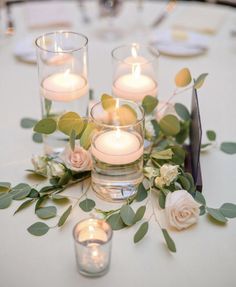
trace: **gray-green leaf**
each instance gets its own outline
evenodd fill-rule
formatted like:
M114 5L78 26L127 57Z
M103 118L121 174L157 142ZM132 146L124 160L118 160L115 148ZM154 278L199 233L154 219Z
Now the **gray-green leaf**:
M178 114L180 118L181 118L185 121L187 121L191 119L191 118L190 114L188 110L184 105L180 103L176 103L175 106L176 113Z
M42 134L38 133L33 133L32 140L36 143L43 143L43 138Z
M231 154L235 154L236 152L236 142L222 142L220 147L221 151L225 152L223 153Z
M76 134L75 130L73 129L70 135L70 139L69 139L71 150L74 151L75 146Z
M76 134L80 134L80 133L83 129L84 125L83 120L77 113L73 112L68 112L61 116L58 122L58 127L60 131L69 136L71 135L73 129L76 133Z
M139 221L143 218L144 215L146 210L146 206L140 206L136 212L134 218L133 223L135 223Z
M154 109L155 109L158 104L158 102L157 98L156 98L152 96L149 95L145 96L142 102L142 106L146 114L148 114L152 113Z
M42 222L36 222L27 229L30 234L37 236L41 236L46 234L49 230L49 226L46 224Z
M88 150L91 144L91 139L96 129L96 124L91 122L87 124L86 128L83 133L80 139L80 143L83 148L87 150L87 148Z
M55 206L48 206L46 207L40 208L36 210L36 213L39 218L43 219L47 219L55 217L57 214L57 210Z
M63 226L70 214L72 209L72 205L70 205L67 209L62 215L59 220L58 224L58 228L59 227Z
M17 209L14 213L14 215L25 208L29 206L33 203L35 199L30 199L25 201L17 208Z
M134 222L135 213L134 212L132 208L128 205L123 205L120 211L120 215L122 219L122 220L125 224L129 226L133 224Z
M144 200L147 196L147 194L148 196L147 191L144 186L142 182L140 185L139 183L138 190L138 191L135 197L136 201L140 202Z
M206 201L202 193L198 191L196 191L195 196L195 200L199 203L205 206L206 205Z
M90 212L95 206L96 204L94 200L86 198L85 200L81 201L79 205L82 210L86 212Z
M180 123L177 117L173 115L169 114L161 118L160 123L159 121L160 127L161 129L164 134L168 136L173 136L179 133L180 129Z
M0 192L8 192L9 191L11 187L11 183L7 182L0 182Z
M222 214L220 210L218 209L209 208L207 207L206 209L209 215L217 221L222 223L226 223L228 221L226 217Z
M216 139L216 135L215 131L211 130L209 130L206 132L208 140L213 141L217 140Z
M113 231L114 230L119 230L125 228L123 227L127 227L126 226L122 220L120 214L118 213L114 214L112 214L107 220L107 221L111 226Z
M220 207L220 211L225 217L230 218L235 218L236 216L236 205L232 203L225 203Z
M12 188L12 198L15 200L21 200L27 197L31 191L31 187L27 184L23 183L21 183Z
M30 118L23 118L20 123L21 127L27 129L33 128L34 126L38 121L34 119Z
M207 77L208 73L204 73L200 75L195 82L193 87L196 89L197 89L201 88L204 82L206 77Z
M176 252L176 248L175 244L173 240L170 236L167 230L166 229L162 229L162 232L166 242L168 249L172 252Z
M146 234L147 234L149 226L149 223L148 222L144 222L144 224L143 222L137 231L134 236L134 243L136 243L143 239Z
M4 209L10 206L10 205L12 201L12 195L9 193L5 194L0 197L0 209Z
M34 127L34 131L41 134L50 134L54 133L57 127L57 124L55 120L51 118L45 118L47 119L43 119L36 123L36 125Z

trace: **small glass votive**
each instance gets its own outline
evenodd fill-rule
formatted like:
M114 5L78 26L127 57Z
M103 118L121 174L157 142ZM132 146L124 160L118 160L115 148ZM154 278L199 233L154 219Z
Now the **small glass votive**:
M144 140L144 112L141 106L133 102L121 99L113 99L113 106L106 109L101 102L94 105L91 111L91 120L95 125L97 130L92 137L91 146L91 152L93 161L92 178L92 188L101 199L113 202L119 202L135 196L137 192L137 187L143 179L143 162Z
M36 44L39 81L41 99L42 115L43 118L52 117L55 119L62 115L66 112L71 111L78 113L83 117L87 116L88 110L89 91L88 78L88 40L86 36L74 32L64 31L59 31L55 32L47 33L37 38L35 42ZM45 135L44 138L45 150L46 154L60 153L63 149L65 144L65 137L62 133L58 132L51 135Z
M90 277L96 277L101 276L107 273L109 269L110 263L112 242L112 238L113 232L110 225L106 221L99 219L90 218L83 220L76 224L73 230L73 234L75 246L76 259L78 270L82 275Z
M158 90L157 77L158 63L159 53L154 47L132 43L134 44L121 46L116 48L112 51L113 66L113 82L112 91L114 96L134 101L140 103L146 95L150 95L157 98Z

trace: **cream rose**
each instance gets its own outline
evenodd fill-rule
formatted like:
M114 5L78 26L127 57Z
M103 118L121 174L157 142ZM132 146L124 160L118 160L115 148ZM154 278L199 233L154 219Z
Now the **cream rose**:
M200 210L199 209L200 206L186 190L179 190L172 192L168 193L166 197L165 208L165 212L167 220L170 225L171 226L179 230L185 229L194 224L198 221L199 215Z
M65 164L67 168L68 168L74 171L84 171L91 170L92 168L92 160L90 152L84 149L78 145L76 145L73 152L70 147L71 146L67 146L61 156L61 157Z
M48 175L47 158L46 156L36 156L36 155L32 157L31 161L34 167L35 172L43 175L46 177Z
M160 169L160 175L162 178L165 184L165 185L169 186L173 180L175 180L178 174L178 165L176 165L164 164Z
M64 175L65 171L65 170L64 166L60 163L52 161L50 161L49 163L48 161L48 166L50 175L56 177L62 177Z

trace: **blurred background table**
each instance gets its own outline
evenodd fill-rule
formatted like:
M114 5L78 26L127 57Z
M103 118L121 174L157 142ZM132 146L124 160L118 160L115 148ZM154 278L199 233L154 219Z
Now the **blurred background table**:
M154 221L145 240L136 245L131 241L137 226L114 233L112 261L110 272L104 277L96 279L87 279L77 273L74 256L72 230L75 223L86 216L78 210L74 211L68 223L60 230L52 230L43 238L34 238L26 232L27 227L38 220L31 210L26 210L13 217L13 213L19 204L14 202L10 208L0 211L1 238L0 243L0 287L32 286L36 287L47 286L63 287L86 286L145 286L196 286L232 287L236 286L235 264L236 255L236 222L232 221L226 226L216 226L208 223L206 218L200 218L199 224L185 231L171 233L177 245L177 254L170 254L164 247L162 236ZM194 76L207 71L209 75L204 86L199 92L199 98L203 130L214 129L217 133L217 141L236 140L235 110L236 102L235 92L236 88L235 74L236 70L236 38L231 37L230 33L236 26L236 12L233 8L193 2L178 2L175 10L157 29L170 28L178 14L184 12L187 18L189 7L204 6L210 17L213 10L218 9L224 12L224 20L215 34L209 36L209 50L203 56L182 58L161 56L159 60L159 99L164 100L169 97L174 87L174 77L177 71L183 67L189 67ZM0 164L1 181L10 181L14 184L27 181L24 170L30 167L31 154L41 153L42 147L30 141L31 131L22 130L19 125L21 118L26 117L40 118L40 105L36 65L23 63L13 56L14 46L27 36L31 35L36 36L53 29L29 29L27 24L25 4L17 4L11 7L16 32L13 37L0 37L0 129L1 133ZM165 7L165 3L144 2L142 12L137 11L137 2L125 2L121 11L115 21L125 33L122 38L111 41L107 41L98 37L97 31L101 22L98 17L97 2L85 2L88 14L91 19L90 23L84 23L77 2L65 2L73 25L68 29L85 34L89 39L89 73L90 85L97 99L104 92L111 93L112 73L111 50L119 45L134 42L148 43L153 33L149 27ZM236 202L235 181L236 156L228 156L213 148L209 153L202 154L201 161L205 196L210 206L217 207L224 202ZM190 94L186 93L175 100L189 105ZM109 204L97 200L99 207L110 208ZM80 194L80 187L75 187L67 192ZM94 197L91 191L90 197Z

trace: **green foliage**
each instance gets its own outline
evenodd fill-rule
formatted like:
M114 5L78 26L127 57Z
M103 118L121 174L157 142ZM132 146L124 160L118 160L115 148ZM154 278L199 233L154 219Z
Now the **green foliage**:
M159 121L161 131L167 136L174 136L178 134L180 130L180 123L177 117L169 114L161 118L160 123Z
M134 220L135 216L135 214L132 208L128 205L123 205L121 209L120 210L120 215L122 220L125 224L126 225L128 226L133 225Z
M71 132L69 141L70 145L72 151L74 151L75 145L76 135L76 131L73 129Z
M174 107L175 107L176 112L180 118L181 118L185 121L187 121L191 119L191 118L190 114L188 110L184 105L180 103L176 103Z
M69 136L70 136L73 130L74 130L76 134L80 134L80 133L83 129L84 124L83 121L83 120L77 113L73 112L68 112L59 118L58 125L58 129L65 134Z
M92 211L96 204L94 200L86 198L86 199L81 202L80 203L79 205L82 210L86 212L88 212Z
M12 198L15 200L21 200L27 197L31 191L31 187L27 184L23 183L21 183L19 184L14 187L13 187L11 192L12 194Z
M204 83L206 76L207 78L208 73L204 73L200 75L195 82L193 87L196 89L200 89Z
M215 131L211 130L209 130L206 132L208 140L213 141L217 140L216 139L216 135Z
M63 226L66 221L68 218L72 210L72 205L70 205L62 215L59 220L58 223L58 227L59 227Z
M159 160L164 159L162 160L167 160L172 159L174 152L173 154L172 148L171 150L170 148L165 150L153 152L151 155L152 158Z
M25 201L17 208L17 209L14 213L14 215L20 211L31 205L35 200L36 199L29 199Z
M160 190L158 198L159 204L159 205L163 210L165 207L166 196L162 190Z
M133 124L137 122L137 115L136 111L129 105L125 104L120 107L116 109L116 113L118 117L120 123L119 124L123 126Z
M179 165L183 165L185 160L186 152L182 147L175 145L177 146L172 146L171 149L173 153L172 159L171 161L176 164Z
M142 102L142 106L146 114L148 114L152 113L158 104L158 102L157 98L156 98L152 96L149 95L145 96Z
M47 117L50 115L51 105L52 107L52 101L45 98L44 101L45 105L45 109Z
M222 142L220 147L221 151L225 152L223 153L231 154L235 154L236 152L236 142Z
M228 221L226 217L223 215L219 209L216 209L207 207L206 210L209 216L211 217L218 222L222 223L226 223Z
M22 118L20 122L20 126L25 129L30 129L34 127L37 122L37 120L30 118Z
M4 209L10 206L10 205L12 201L12 195L9 193L7 193L0 196L0 209Z
M43 143L43 138L42 134L38 133L33 133L32 138L32 140L36 143Z
M11 188L11 183L7 182L0 182L0 193L3 192L8 192Z
M48 206L46 207L40 208L36 210L36 213L39 218L43 219L47 219L55 217L57 214L57 210L55 206Z
M195 196L195 200L199 203L205 206L206 205L206 201L202 193L198 191L196 191Z
M149 226L149 223L148 222L144 222L144 224L143 222L137 231L134 236L134 243L136 243L143 239L146 234L147 234Z
M144 215L146 210L146 206L144 205L145 206L140 206L137 210L134 217L133 222L133 224L137 223L139 221L143 218Z
M176 252L176 248L175 244L173 240L170 236L167 230L166 229L162 229L162 232L168 248L171 252Z
M151 123L154 129L155 134L155 138L158 138L160 131L160 127L157 121L153 119L152 121L151 119Z
M36 222L27 229L30 234L37 236L42 236L46 234L49 230L49 226L46 224L42 222Z
M96 124L91 122L89 123L88 123L85 130L82 135L80 139L80 144L83 148L87 150L87 148L88 150L91 144L91 140L93 135L96 130Z
M138 187L138 189L137 193L135 197L135 200L139 202L143 201L148 196L147 189L146 190L143 184L144 183L140 183Z
M38 121L34 127L34 132L36 132L42 134L51 134L55 132L57 128L57 123L54 119L50 118L46 118L39 121Z
M115 109L116 105L116 100L111 96L107 94L103 94L101 97L101 102L104 110L110 110Z
M111 226L113 231L114 230L119 230L125 228L126 226L122 220L121 215L120 217L120 213L115 213L117 214L112 214L112 215L108 217L107 221Z
M182 69L176 74L175 79L175 83L177 87L185 87L189 85L191 83L192 79L191 74L188 68L184 68Z
M236 205L231 203L225 203L220 207L219 211L220 209L220 211L223 215L224 216L228 218L236 218Z

